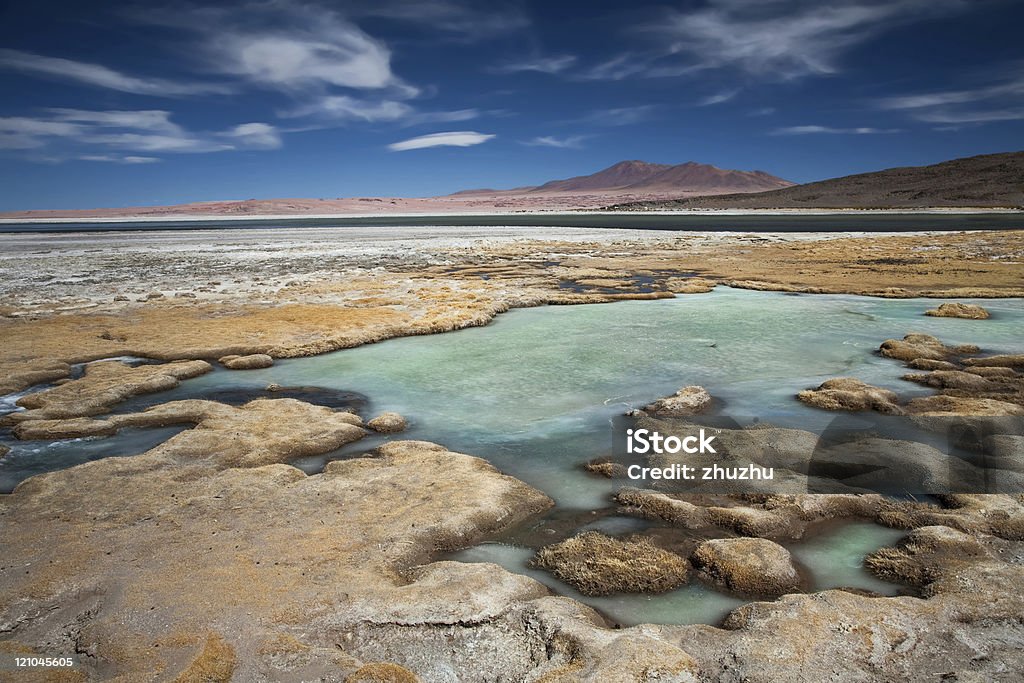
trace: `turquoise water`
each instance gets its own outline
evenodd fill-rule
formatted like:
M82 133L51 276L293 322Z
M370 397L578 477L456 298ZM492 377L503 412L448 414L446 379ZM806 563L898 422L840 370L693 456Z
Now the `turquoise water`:
M585 596L546 572L529 566L534 551L528 548L498 543L484 543L453 554L449 559L465 562L489 562L501 565L510 571L532 577L561 595L569 596L598 610L613 622L626 626L642 623L675 624L720 623L728 613L747 600L721 593L693 579L679 589L658 595L624 594L597 597ZM802 542L788 544L788 548L804 573L811 577L811 589L816 591L837 588L854 588L872 591L884 595L897 595L902 588L876 578L863 568L864 557L880 547L891 544L907 533L867 522L857 521L842 524Z
M407 337L315 357L280 361L270 369L244 372L218 371L187 381L177 389L145 400L156 402L232 387L260 390L273 381L285 386L316 386L358 392L369 397L368 414L392 409L408 417L413 427L403 436L439 442L450 449L485 457L503 470L544 490L562 506L589 509L605 506L616 484L585 473L580 464L612 451L610 419L688 384L701 384L724 403L724 413L808 429L823 428L835 415L803 406L793 395L834 376L851 375L909 396L928 394L928 390L898 378L907 372L903 364L875 354L881 341L913 332L930 333L949 343L977 343L987 352L1024 351L1024 299L978 301L994 313L987 321L925 317L922 312L940 302L925 299L891 300L839 295L790 295L719 287L713 293L662 300L523 309L501 314L491 325L438 335ZM312 471L323 465L323 458L298 464ZM357 442L346 450L346 454L366 448Z
M941 302L927 299L890 300L838 295L795 295L720 288L711 293L664 300L524 309L503 313L491 325L444 334L403 338L315 357L278 361L272 368L254 371L216 370L161 394L134 399L117 410L136 409L168 400L228 393L256 396L271 382L288 387L321 387L334 401L356 396L365 418L389 409L408 417L412 427L400 437L438 442L452 450L480 456L554 497L559 510L596 510L614 506L610 495L621 484L586 473L580 465L612 451L611 419L689 384L702 384L723 404L722 413L808 429L823 428L834 415L803 406L793 395L834 376L850 375L911 397L929 391L898 378L907 372L903 364L875 354L881 341L913 332L931 333L948 343L977 343L988 353L1024 351L1024 299L981 300L994 318L981 321L925 317L923 312ZM895 588L866 574L861 565L864 554L893 541L900 533L870 525L849 525L791 548L798 561L812 570L816 588L851 586L890 594ZM8 435L0 438L15 449L0 461L0 483L7 489L29 473L69 466L97 457L140 453L171 434L153 430L126 430L111 438L60 442L15 442ZM715 623L740 601L695 583L663 596L617 596L584 600L619 622ZM545 573L525 568L532 549L492 543L465 550L460 560L496 562L541 579L563 594L575 594ZM327 459L364 452L384 440L372 436L327 456L296 462L309 472L318 471Z

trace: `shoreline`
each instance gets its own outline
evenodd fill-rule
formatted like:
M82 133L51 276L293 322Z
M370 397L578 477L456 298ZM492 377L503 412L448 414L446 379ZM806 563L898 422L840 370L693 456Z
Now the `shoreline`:
M776 216L796 215L817 216L852 215L985 215L1024 214L1024 209L1008 207L948 207L894 208L854 208L821 209L783 208L767 210L751 209L697 209L654 211L609 211L598 209L446 212L342 213L257 214L239 215L209 214L126 215L52 216L11 217L0 214L0 225L50 223L83 223L182 222L266 220L338 219L437 218L466 218L486 216L546 216L550 215L583 216Z

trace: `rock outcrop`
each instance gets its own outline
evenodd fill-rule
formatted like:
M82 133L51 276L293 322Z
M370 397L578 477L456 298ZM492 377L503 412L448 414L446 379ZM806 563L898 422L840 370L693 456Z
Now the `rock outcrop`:
M365 423L366 426L379 433L385 434L398 433L406 430L408 426L406 419L398 413L392 412L384 412Z
M326 453L365 436L361 419L356 415L291 399L258 399L238 408L211 401L187 400L161 404L143 412L112 415L104 419L32 420L19 423L12 431L21 439L59 439L112 434L124 427L163 426L177 424L194 424L196 428L183 431L144 454L133 458L134 463L144 459L167 463L211 465L221 467L251 467L284 462L297 458Z
M930 309L925 312L925 315L935 317L950 317L980 320L987 319L991 316L988 311L980 305L959 303L943 303L935 309Z
M924 334L912 333L905 336L902 340L890 339L882 343L880 347L880 353L884 356L907 362L919 359L932 360L945 360L952 356L979 353L978 346L971 345L947 346L934 336Z
M1004 354L975 358L971 358L964 360L964 365L976 367L993 367L1016 368L1024 368L1024 354Z
M10 419L18 421L41 419L63 419L95 415L109 411L115 404L134 396L162 391L176 387L180 381L204 374L213 369L208 362L198 360L134 366L116 360L92 362L86 365L83 376L50 389L29 394L18 400L18 405L25 408L25 412L11 414Z
M903 410L897 404L898 398L895 392L874 386L854 378L843 377L828 380L816 388L803 391L796 395L800 401L808 405L827 410L867 411L871 409L884 414L897 415L902 414Z
M788 550L770 540L758 538L726 538L710 540L700 544L690 558L694 566L711 581L733 592L745 595L763 597L777 597L796 590L800 587L800 578Z
M865 565L875 574L888 581L923 587L940 578L943 573L956 566L975 561L980 558L988 558L989 554L979 540L974 536L946 526L928 526L915 529L892 548L882 548L865 558Z
M644 413L661 417L680 417L698 414L707 409L712 402L712 398L705 388L698 386L686 386L681 389L671 396L665 397L657 400L643 408Z
M999 384L976 374L958 370L938 370L925 374L912 374L904 375L901 379L940 389L956 389L971 392L981 392L992 391L998 388Z
M247 355L229 355L221 357L217 360L225 367L234 370L261 369L267 368L273 366L274 362L273 358L267 354L251 354Z
M82 664L105 680L145 680L161 670L167 679L214 670L231 672L233 680L342 679L369 663L391 661L433 681L445 670L480 670L499 680L522 680L533 672L553 671L584 655L589 666L615 659L598 651L615 638L600 636L599 618L584 608L538 622L538 606L523 607L549 594L539 583L494 566L443 562L419 566L437 549L461 547L516 524L552 505L544 494L494 469L485 461L424 442L394 442L380 447L377 457L331 462L321 474L308 476L287 464L259 465L271 458L218 457L209 451L231 446L199 435L194 441L127 458L109 458L30 478L0 501L0 541L5 557L34 558L24 572L0 571L0 626L10 647L91 653ZM583 634L565 643L574 656L549 639L561 627ZM293 442L273 459L288 460L301 439L292 431ZM492 643L488 656L468 646L470 641ZM314 429L290 415L291 429ZM220 431L203 425L183 434ZM434 639L466 646L441 647ZM44 533L51 543L41 547L37 540Z
M545 569L586 595L605 595L613 593L661 593L686 583L689 567L685 559L658 547L646 539L626 540L609 537L597 532L586 532L554 545L545 547L538 551L533 561L535 565Z

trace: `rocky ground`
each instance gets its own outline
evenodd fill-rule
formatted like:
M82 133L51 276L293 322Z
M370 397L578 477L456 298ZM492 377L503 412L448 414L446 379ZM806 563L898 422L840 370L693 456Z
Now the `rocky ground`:
M5 425L25 439L109 433L129 426L175 424L194 426L140 456L107 459L30 478L0 502L0 653L75 654L83 664L50 680L258 681L319 680L529 681L1014 680L1024 665L1024 498L953 494L932 500L898 502L876 495L700 496L625 488L616 497L623 510L681 529L705 529L709 537L750 540L684 549L656 547L639 539L585 539L548 555L573 561L581 584L622 589L614 567L625 566L658 589L686 576L688 567L738 593L781 599L741 606L720 626L610 626L593 610L493 565L431 561L439 551L462 547L511 528L551 506L546 496L474 457L396 436L368 456L330 464L321 474L307 475L287 463L362 439L369 426L385 434L401 428L401 415L366 424L363 416L289 399L261 399L236 408L211 401L171 401L137 413L109 413L125 397L164 390L226 356L304 356L391 337L484 324L508 307L700 293L720 283L760 289L870 293L878 295L1021 296L1024 240L1015 233L871 236L682 235L601 230L525 231L408 228L393 232L309 230L99 235L0 236L0 394L51 381L54 388L29 395ZM881 576L904 583L914 596L887 598L843 590L804 594L781 553L766 565L752 563L763 543L798 537L814 523L852 517L909 530L900 546L875 553L869 564ZM942 396L978 390L922 361L948 362L959 373L1005 385L1020 366L913 338L889 347ZM134 367L117 361L93 363L78 377L70 364L125 354L185 362ZM763 429L748 443L801 444L801 435ZM888 396L845 384L836 390L862 391L860 409L895 404ZM660 553L675 553L671 577L657 575Z

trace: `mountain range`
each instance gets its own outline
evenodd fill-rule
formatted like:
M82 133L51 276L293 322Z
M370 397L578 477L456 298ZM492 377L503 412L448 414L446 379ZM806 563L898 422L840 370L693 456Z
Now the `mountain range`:
M857 208L906 209L937 207L1024 207L1024 152L1009 152L956 159L928 166L895 168L798 185L762 171L729 170L691 161L674 166L634 160L622 161L595 173L507 190L468 190L445 196L420 198L374 197L222 200L165 206L23 211L0 214L2 219L132 218L311 215L340 215L437 214L591 210L596 209L636 211L715 209L766 210L784 208L827 209Z
M1024 151L961 158L926 166L893 168L756 193L712 193L669 200L638 201L613 205L605 208L621 210L750 209L804 208L821 209L854 208L987 207L1024 207Z

